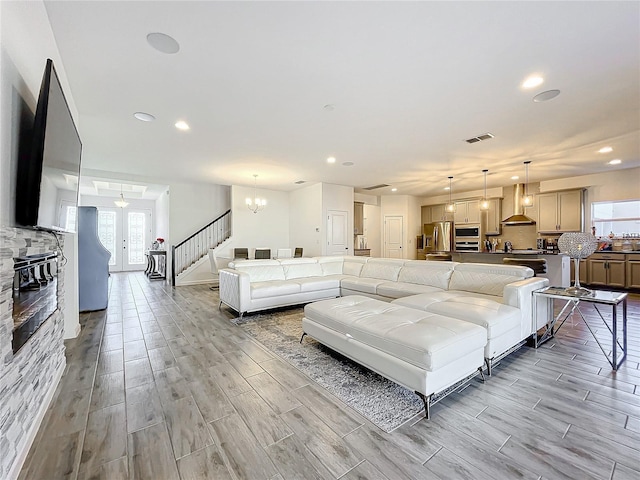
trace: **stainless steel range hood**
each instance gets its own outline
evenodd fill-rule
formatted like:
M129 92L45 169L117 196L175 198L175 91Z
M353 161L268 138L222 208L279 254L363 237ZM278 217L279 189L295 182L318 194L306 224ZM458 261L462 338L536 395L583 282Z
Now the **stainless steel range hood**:
M524 207L522 203L522 199L524 194L524 184L515 184L514 187L514 213L510 216L502 221L502 224L507 225L534 225L536 222L524 214Z

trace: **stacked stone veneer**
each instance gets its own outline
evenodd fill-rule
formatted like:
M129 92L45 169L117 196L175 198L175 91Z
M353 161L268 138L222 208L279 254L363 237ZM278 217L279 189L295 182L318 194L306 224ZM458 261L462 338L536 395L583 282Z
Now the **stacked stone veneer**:
M12 348L12 334L13 326L12 311L13 305L12 294L14 270L13 257L29 255L54 251L58 248L56 240L52 234L45 232L14 228L0 227L0 417L0 478L5 479L10 478L10 472L18 466L14 463L24 460L25 453L41 418L38 414L42 409L48 407L43 403L56 387L53 383L59 379L59 374L65 366L64 343L64 321L62 313L64 309L64 267L59 258L57 284L58 307L52 316L42 324L39 329L14 356ZM64 235L58 234L60 247L63 247Z

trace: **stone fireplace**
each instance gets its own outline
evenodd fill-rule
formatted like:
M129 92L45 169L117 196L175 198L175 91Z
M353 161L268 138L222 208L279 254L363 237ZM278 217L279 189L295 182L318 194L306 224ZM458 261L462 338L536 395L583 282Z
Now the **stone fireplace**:
M45 287L49 287L44 298L49 304L47 308L52 312L43 311L44 318L20 348L14 350L14 304L15 258L41 258L53 255L54 261L58 246L63 247L65 238L62 234L56 239L51 233L8 227L0 227L0 453L0 478L16 478L15 470L21 466L65 367L64 342L64 269L63 262L58 261L55 282L49 281ZM36 278L40 276L38 264Z

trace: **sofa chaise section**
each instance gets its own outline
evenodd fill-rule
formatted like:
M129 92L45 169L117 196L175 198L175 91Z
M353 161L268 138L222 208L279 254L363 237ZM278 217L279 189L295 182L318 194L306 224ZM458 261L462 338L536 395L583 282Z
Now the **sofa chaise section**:
M390 303L360 295L351 295L345 297L316 302L306 305L302 322L303 332L336 351L389 379L419 394L424 402L427 419L434 395L482 371L484 352L487 337L485 329L472 323Z

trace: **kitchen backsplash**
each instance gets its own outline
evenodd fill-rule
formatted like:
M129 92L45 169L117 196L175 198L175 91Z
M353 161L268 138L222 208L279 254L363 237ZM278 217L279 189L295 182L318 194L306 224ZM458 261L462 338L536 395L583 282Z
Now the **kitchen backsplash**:
M538 235L536 228L536 225L512 225L514 226L502 225L502 235L495 237L490 237L490 239L496 238L500 239L498 249L502 248L505 241L509 241L513 244L513 249L519 250L532 249L536 249L536 242Z

